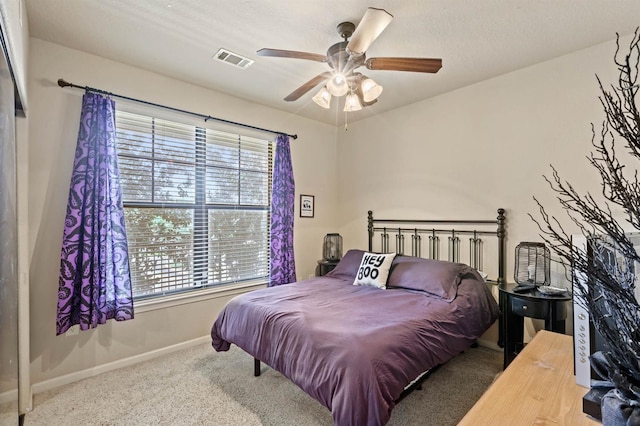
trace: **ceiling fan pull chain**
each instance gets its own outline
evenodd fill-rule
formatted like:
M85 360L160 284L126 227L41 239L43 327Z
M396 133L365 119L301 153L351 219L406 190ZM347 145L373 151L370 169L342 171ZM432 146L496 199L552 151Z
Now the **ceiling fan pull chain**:
M347 116L348 118L348 113L349 112L345 111L345 129L344 127L345 132L348 131L348 123Z

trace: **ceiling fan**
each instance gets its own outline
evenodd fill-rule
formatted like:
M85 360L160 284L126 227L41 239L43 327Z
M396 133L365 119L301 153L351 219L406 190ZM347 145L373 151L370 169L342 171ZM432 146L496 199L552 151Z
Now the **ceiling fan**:
M284 100L289 102L296 100L317 86L324 83L326 85L312 98L319 106L329 109L332 95L337 97L347 95L344 111L353 111L374 104L382 91L382 87L366 76L356 70L363 66L370 70L406 71L428 73L436 73L442 67L442 59L428 58L384 57L366 58L366 51L392 20L393 16L385 10L369 7L357 27L352 22L342 22L337 27L338 32L344 40L329 47L326 55L296 51L264 48L257 51L258 56L293 58L327 63L331 69L314 77L290 93Z

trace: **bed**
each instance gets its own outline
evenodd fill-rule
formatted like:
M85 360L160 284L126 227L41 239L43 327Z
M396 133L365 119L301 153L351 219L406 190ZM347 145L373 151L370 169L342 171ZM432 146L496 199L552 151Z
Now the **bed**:
M324 276L286 285L262 289L237 296L228 302L212 326L212 345L216 351L227 351L232 343L254 356L257 376L262 362L277 370L331 411L335 425L385 425L388 421L393 407L435 369L471 346L499 317L499 309L483 277L484 239L495 236L498 258L495 281L504 281L505 212L500 208L497 220L446 221L374 219L370 211L368 217L369 246L367 251L354 249L348 251L332 272ZM465 234L468 238L468 261L463 263L460 258ZM447 260L439 260L441 240L447 240ZM391 235L395 237L395 246L390 250ZM405 241L410 241L410 250L405 250Z

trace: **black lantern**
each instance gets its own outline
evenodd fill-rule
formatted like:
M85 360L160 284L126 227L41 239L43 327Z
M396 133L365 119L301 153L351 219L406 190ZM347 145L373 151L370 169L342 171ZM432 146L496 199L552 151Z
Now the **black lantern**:
M514 276L515 280L518 285L530 285L537 286L550 284L550 250L546 247L544 243L534 242L522 242L516 247L515 260L515 271Z
M324 236L323 251L323 256L324 260L332 261L336 261L341 259L342 255L342 237L337 233L331 233Z

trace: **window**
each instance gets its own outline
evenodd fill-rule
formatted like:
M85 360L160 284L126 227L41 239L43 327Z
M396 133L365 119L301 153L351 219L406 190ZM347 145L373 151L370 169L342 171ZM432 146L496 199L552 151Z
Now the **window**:
M118 158L128 240L134 299L138 300L184 291L247 281L265 280L269 273L269 220L273 142L121 111L116 112Z

